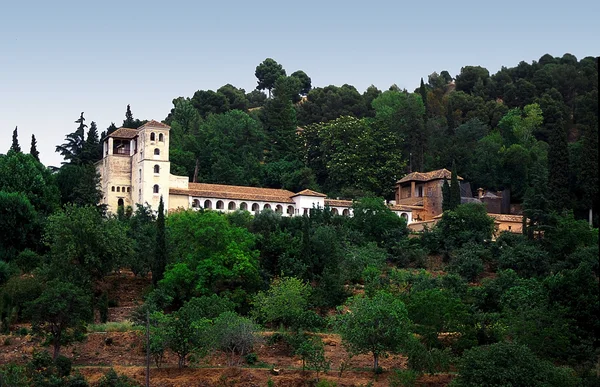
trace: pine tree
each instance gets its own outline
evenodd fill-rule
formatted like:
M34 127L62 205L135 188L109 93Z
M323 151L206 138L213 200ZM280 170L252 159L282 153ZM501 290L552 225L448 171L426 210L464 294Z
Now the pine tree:
M548 198L548 171L547 167L538 161L531 168L528 174L528 187L525 194L523 203L524 225L527 223L523 231L532 240L536 231L543 230L544 226L548 224L549 216L549 210L550 204Z
M21 153L21 148L18 141L18 132L17 127L15 127L12 137L12 144L10 150L11 150L17 153Z
M445 211L450 210L451 201L450 194L450 187L446 178L444 181L442 188L442 199L443 197L442 206L442 210Z
M593 209L597 203L598 191L598 125L596 122L595 125L589 125L585 127L583 137L583 152L582 162L579 179L583 192L583 201L589 212L588 219L591 227L593 224Z
M426 121L427 115L427 89L424 83L423 78L421 78L420 86L419 91L419 95L420 93L425 109L425 113L424 117Z
M37 149L37 141L35 137L36 136L32 134L31 143L30 153L37 161L41 161L39 159L39 152Z
M86 124L84 124L85 119L82 111L80 118L74 122L79 124L79 125L76 131L67 135L66 138L66 143L56 146L56 152L60 153L69 163L78 165L82 163L82 154L84 147L85 142L84 139Z
M460 184L458 180L458 175L457 175L455 163L453 161L451 174L450 197L450 210L454 210L457 206L461 204L461 199Z
M128 103L125 116L125 120L123 122L122 127L127 128L134 128L134 120L133 115L131 111L130 105Z
M82 163L93 163L97 161L101 158L101 150L97 128L96 122L92 121L88 130L86 140L84 144L84 148L82 154Z
M548 184L549 192L552 192L551 208L559 213L568 208L570 199L569 192L569 158L568 149L567 130L562 120L551 126L549 137L548 162L549 172Z
M166 266L167 258L165 227L165 223L164 204L162 195L161 194L158 210L156 225L157 227L155 257L152 273L152 282L155 287L163 277Z

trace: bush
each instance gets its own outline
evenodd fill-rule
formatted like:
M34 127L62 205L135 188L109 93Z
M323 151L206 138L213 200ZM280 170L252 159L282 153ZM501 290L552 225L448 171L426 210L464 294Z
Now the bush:
M395 370L393 374L390 375L389 380L389 387L411 387L415 386L419 373L413 370L407 370Z
M56 365L58 375L61 377L69 376L71 372L72 368L72 360L63 355L59 355L54 361L55 367Z
M104 376L102 376L96 385L98 387L134 387L141 385L124 375L118 375L112 367Z
M253 353L249 353L245 356L245 360L248 365L252 365L256 364L258 360L258 356L256 353L252 352Z
M234 359L236 355L240 357L244 356L250 352L260 339L257 334L258 330L258 326L249 319L238 315L233 312L224 312L214 321L214 325L210 331L217 348L226 352L229 365L234 365Z
M484 270L484 266L483 261L489 259L491 256L489 250L474 244L470 243L455 251L454 257L451 260L449 267L449 271L458 274L470 282L474 282Z

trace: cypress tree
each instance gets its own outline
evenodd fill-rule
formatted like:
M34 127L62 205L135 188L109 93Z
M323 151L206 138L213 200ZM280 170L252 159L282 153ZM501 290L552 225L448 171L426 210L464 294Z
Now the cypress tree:
M12 144L10 150L11 150L17 153L21 153L21 148L18 141L18 134L17 127L15 127L12 137Z
M128 103L125 117L125 121L124 119L122 127L127 128L136 128L135 123L135 119L134 121L133 115L131 111L130 105Z
M41 161L39 159L39 152L37 149L37 141L35 137L36 136L32 134L31 143L30 153L37 161Z
M589 125L585 127L585 130L583 136L583 152L582 162L579 179L583 192L583 202L589 211L588 220L591 227L593 224L593 208L597 202L598 192L598 137L598 126L596 122L594 126Z
M457 206L461 204L461 200L460 185L458 180L458 176L456 170L456 166L453 160L451 175L450 196L450 210L454 210Z
M445 211L450 210L451 201L450 194L450 187L446 178L444 181L442 188L442 199L443 197L442 206L442 210Z
M83 163L93 163L99 160L102 156L102 148L98 145L100 144L96 122L92 121L88 130L87 135L85 142L83 146L82 159Z
M552 191L551 208L559 213L568 208L570 199L569 192L569 158L568 149L567 130L562 120L551 126L549 137L548 164L549 170L548 186L550 193Z
M424 107L425 107L425 112L424 117L426 120L427 114L427 90L423 80L423 78L421 78L419 90L419 94L421 95Z
M154 287L163 278L167 260L166 240L165 231L165 223L164 204L162 195L161 195L159 204L156 224L157 226L157 234L154 265L152 272L152 280Z

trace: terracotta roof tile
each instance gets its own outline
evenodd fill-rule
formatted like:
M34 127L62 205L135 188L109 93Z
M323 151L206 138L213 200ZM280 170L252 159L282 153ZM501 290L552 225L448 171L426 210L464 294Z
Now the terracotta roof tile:
M524 218L520 215L502 214L488 213L488 215L496 220L500 221L509 222L516 222L521 223L523 219Z
M109 137L118 138L124 138L129 139L134 138L138 136L138 131L137 129L125 128L121 127L109 135Z
M269 202L294 203L291 198L294 194L290 191L280 189L260 188L251 187L200 183L189 183L189 189L170 189L169 192L175 194L185 194L198 197L217 198L239 200L268 201Z
M150 121L143 125L139 128L137 129L141 129L146 127L150 127L166 129L170 129L170 126L167 125L163 123L159 122L155 120L150 120Z
M325 198L324 202L326 206L345 207L351 207L353 202L350 200L327 199L326 200Z
M327 197L327 195L311 190L307 189L305 189L293 195L292 197L299 196L308 196L323 197Z
M389 208L393 211L401 211L412 212L412 208L410 206L398 205L390 205Z
M423 181L423 182L440 179L446 179L451 180L451 172L446 169L440 169L428 172L414 172L410 173L398 181L397 184L402 183L413 181ZM457 176L459 180L463 180L463 177Z

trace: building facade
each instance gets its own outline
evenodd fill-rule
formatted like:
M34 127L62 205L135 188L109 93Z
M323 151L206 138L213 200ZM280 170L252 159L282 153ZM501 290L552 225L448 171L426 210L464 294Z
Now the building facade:
M309 215L312 208L330 208L334 215L352 216L352 201L327 198L324 194L307 189L296 193L287 190L200 183L190 183L187 177L170 174L169 149L169 126L153 120L137 129L119 128L105 139L103 145L103 157L96 165L100 178L103 195L101 203L106 205L109 212L116 213L119 206L133 207L137 204L149 204L153 210L157 211L161 195L166 209L173 211L181 209L207 209L225 212L244 210L254 213L270 209L284 216L296 216ZM389 209L410 223L413 219L411 207L388 202Z

